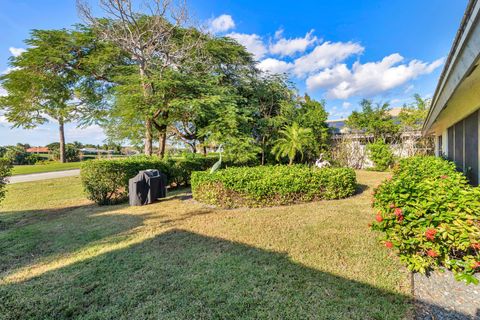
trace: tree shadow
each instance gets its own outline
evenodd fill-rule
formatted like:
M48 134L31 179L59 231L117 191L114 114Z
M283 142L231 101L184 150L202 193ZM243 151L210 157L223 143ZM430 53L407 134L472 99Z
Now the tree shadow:
M86 205L66 207L59 209L28 210L1 212L0 220L6 221L0 230L0 275L10 270L14 270L45 259L53 259L57 256L74 252L91 244L128 231L143 224L144 218L140 215L120 214L114 212L126 206L106 206L102 207L91 204ZM116 215L113 219L109 213Z
M319 319L401 319L407 316L412 302L410 297L390 292L362 283L340 277L293 262L286 254L259 249L248 245L177 229L170 230L135 245L100 255L40 275L27 281L0 285L0 318L7 319L34 318L58 318L149 319Z
M112 207L100 207L92 203L93 204L78 205L68 206L57 208L52 208L28 210L8 211L0 211L0 232L15 228L22 227L41 222L50 221L68 216L68 215L75 214L82 209L97 213L113 210Z

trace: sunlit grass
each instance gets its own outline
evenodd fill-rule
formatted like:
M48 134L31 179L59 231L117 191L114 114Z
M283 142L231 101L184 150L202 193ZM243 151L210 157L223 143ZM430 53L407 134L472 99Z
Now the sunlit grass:
M59 171L67 170L76 169L80 168L82 162L71 162L67 163L53 162L49 162L45 164L25 165L20 165L14 166L12 171L12 175L19 175L26 174L39 173Z
M119 206L97 207L84 198L78 178L64 178L47 181L9 185L7 198L0 211L0 318L72 317L144 319L149 318L307 318L330 319L402 319L410 313L408 274L385 248L378 244L367 225L373 218L369 190L348 199L272 208L224 210L212 208L195 202L180 191L165 200L150 206L138 207ZM381 173L358 172L358 179L364 189L377 183L387 175Z

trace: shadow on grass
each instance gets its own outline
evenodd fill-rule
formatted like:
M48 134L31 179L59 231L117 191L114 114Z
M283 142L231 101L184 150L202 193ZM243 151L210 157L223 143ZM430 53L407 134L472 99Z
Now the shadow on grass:
M357 188L355 194L355 195L359 195L363 193L370 188L368 187L370 186L363 184L357 184Z
M172 229L146 241L48 272L27 281L0 286L0 319L37 318L61 318L142 319L236 319L240 318L261 319L404 319L411 306L410 298L317 270L293 262L284 254L263 250L243 244L206 236L179 229ZM452 312L452 319L458 315Z
M75 214L78 210L86 210L98 212L110 211L113 208L105 207L99 207L94 204L88 204L84 205L77 205L58 208L52 208L32 210L6 211L0 212L0 231L4 231L13 228L22 227L41 222L50 221L67 216L71 214Z
M4 221L0 230L0 274L10 270L21 268L35 262L49 257L53 258L58 255L71 253L87 246L97 241L101 241L107 238L130 230L143 224L144 218L140 215L118 214L113 218L107 213L120 209L125 206L107 206L101 207L91 204L67 207L59 209L50 209L1 212L0 221Z

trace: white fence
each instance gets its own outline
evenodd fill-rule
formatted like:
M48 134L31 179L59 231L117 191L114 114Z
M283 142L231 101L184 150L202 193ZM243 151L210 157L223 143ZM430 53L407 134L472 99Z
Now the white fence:
M332 155L333 159L342 165L357 169L363 169L373 167L373 162L369 159L366 147L368 143L374 137L364 134L338 134L333 137L333 150ZM432 137L426 137L419 131L401 133L398 137L387 139L394 156L398 158L403 158L420 154L433 154L433 141Z

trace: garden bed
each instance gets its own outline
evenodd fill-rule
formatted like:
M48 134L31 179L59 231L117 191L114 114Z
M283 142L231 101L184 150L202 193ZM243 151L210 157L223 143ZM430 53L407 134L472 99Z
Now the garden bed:
M194 199L207 204L215 205L226 208L247 207L260 207L281 205L327 199L338 199L345 198L354 194L357 187L355 172L348 168L327 168L319 169L301 165L287 166L265 166L230 168L212 173L208 172L192 172L192 191Z

